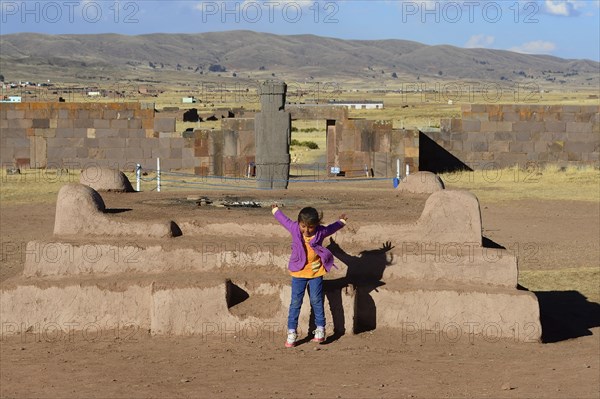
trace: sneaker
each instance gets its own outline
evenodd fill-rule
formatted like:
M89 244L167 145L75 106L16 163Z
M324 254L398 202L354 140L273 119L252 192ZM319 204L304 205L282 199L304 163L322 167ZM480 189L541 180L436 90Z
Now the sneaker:
M317 327L317 328L314 332L314 336L312 340L310 341L320 343L325 341L325 329L322 327Z
M290 348L295 346L296 344L297 335L296 331L292 330L289 330L287 335L287 339L285 345L285 347Z

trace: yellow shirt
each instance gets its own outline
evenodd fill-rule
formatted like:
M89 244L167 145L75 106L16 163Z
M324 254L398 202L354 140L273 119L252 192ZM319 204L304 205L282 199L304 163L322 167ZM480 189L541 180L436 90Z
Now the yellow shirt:
M310 245L309 242L314 237L307 237L303 236L304 240L304 245L307 257L307 262L303 269L299 271L295 272L290 272L291 277L304 278L313 278L320 277L326 274L326 271L322 263L320 258Z

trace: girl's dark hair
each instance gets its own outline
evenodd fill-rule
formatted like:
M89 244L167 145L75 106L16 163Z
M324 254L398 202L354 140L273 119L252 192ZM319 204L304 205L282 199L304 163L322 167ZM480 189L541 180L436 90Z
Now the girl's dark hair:
M320 214L315 208L311 207L305 207L299 212L298 217L298 222L302 222L307 225L313 226L317 226L321 224L321 220L323 216L321 212Z

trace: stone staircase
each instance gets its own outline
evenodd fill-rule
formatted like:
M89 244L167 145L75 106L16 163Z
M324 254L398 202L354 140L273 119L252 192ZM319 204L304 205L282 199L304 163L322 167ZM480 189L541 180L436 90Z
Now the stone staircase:
M32 332L42 335L78 331L91 332L124 328L141 330L160 335L212 335L251 336L265 332L284 337L290 293L289 278L286 271L289 243L286 231L266 224L263 231L270 232L267 245L216 246L225 237L211 234L218 226L205 230L183 225L180 232L213 244L177 247L163 245L160 240L179 240L170 231L173 222L160 223L161 229L144 229L143 222L136 221L136 229L146 233L137 237L134 244L123 243L122 232L131 230L89 202L98 202L99 194L88 187L74 184L62 189L70 193L63 202L64 192L59 194L56 221L78 216L94 221L93 227L105 232L103 237L86 233L84 224L79 223L76 237L58 234L48 240L28 242L23 275L5 282L0 293L2 335ZM405 337L427 333L451 341L467 335L480 335L489 340L510 339L527 342L539 342L542 333L536 296L530 292L517 289L517 259L505 249L482 247L480 207L476 198L469 192L441 190L429 196L419 221L408 225L393 224L393 214L389 224L365 225L355 230L344 229L337 233L329 247L337 259L337 268L326 276L324 288L328 332L339 335L362 332L382 327L399 329ZM300 319L300 329L306 332L310 327L310 305L306 295ZM233 239L244 240L244 236L234 234ZM81 212L102 214L89 216Z

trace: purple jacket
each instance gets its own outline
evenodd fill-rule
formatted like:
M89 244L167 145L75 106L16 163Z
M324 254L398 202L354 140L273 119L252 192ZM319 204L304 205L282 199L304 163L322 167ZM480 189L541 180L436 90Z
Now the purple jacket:
M290 220L282 211L277 208L273 215L279 223L289 231L292 237L292 252L289 262L288 269L293 272L299 271L303 269L307 261L303 238L297 221ZM331 252L322 245L324 239L344 227L346 225L340 220L339 220L327 226L318 225L314 235L309 243L320 258L326 271L329 272L332 267L335 267L334 262L334 258Z

